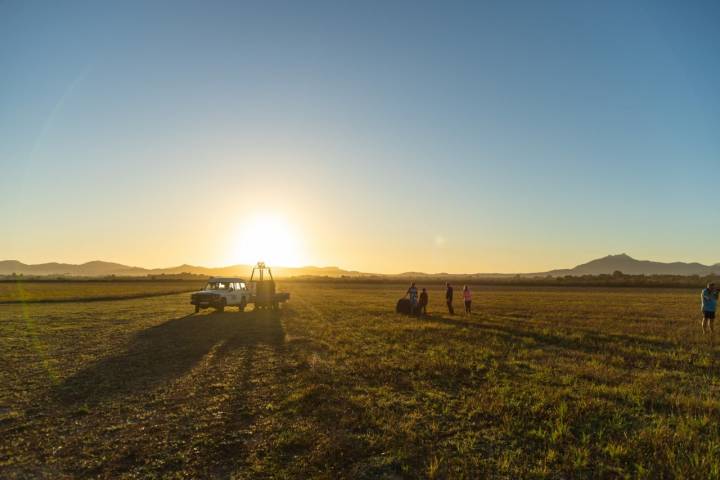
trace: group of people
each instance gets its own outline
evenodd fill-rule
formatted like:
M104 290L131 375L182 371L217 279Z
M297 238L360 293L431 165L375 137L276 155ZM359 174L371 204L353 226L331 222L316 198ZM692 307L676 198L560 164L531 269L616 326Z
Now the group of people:
M712 281L702 290L701 297L702 323L701 324L703 333L713 333L714 321L716 314L717 307L720 296L720 291ZM425 287L419 292L414 281L406 292L406 298L409 298L412 314L427 315L427 307L429 299L428 293ZM453 304L454 290L450 283L446 283L445 299L449 315L455 315ZM472 295L468 286L464 284L463 291L463 297L466 315L471 315Z
M405 295L409 298L411 305L412 313L417 313L420 315L427 315L427 307L429 299L428 293L426 288L422 288L422 290L419 294L415 282L412 282ZM449 315L455 315L453 304L454 290L450 283L446 283L446 288L445 297ZM463 291L463 297L465 309L465 314L471 314L472 295L468 286L464 284Z
M701 294L702 326L703 333L713 333L714 321L716 314L717 307L720 296L720 291L712 281L703 289ZM405 293L411 304L411 313L416 313L422 315L426 315L429 298L426 287L419 292L414 281ZM455 315L453 304L454 290L450 283L446 283L445 299L449 315ZM465 309L465 314L471 315L472 295L468 286L464 284L463 291L463 297Z

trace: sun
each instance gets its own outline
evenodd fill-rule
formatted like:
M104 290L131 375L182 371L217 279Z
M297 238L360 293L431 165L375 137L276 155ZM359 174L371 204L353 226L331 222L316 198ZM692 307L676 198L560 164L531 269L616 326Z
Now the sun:
M260 214L243 221L236 234L236 249L233 260L239 263L253 264L259 261L264 261L270 266L280 266L295 267L302 266L303 258L301 254L300 238L294 228L282 216L266 214Z

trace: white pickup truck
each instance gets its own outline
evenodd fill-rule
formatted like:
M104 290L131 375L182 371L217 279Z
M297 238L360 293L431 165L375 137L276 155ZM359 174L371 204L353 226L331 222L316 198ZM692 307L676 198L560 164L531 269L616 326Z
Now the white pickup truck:
M203 290L191 294L191 304L195 306L196 313L202 309L210 307L222 312L226 306L238 306L240 311L244 311L245 307L252 301L254 294L243 279L235 277L215 277L209 279Z
M275 292L275 283L271 275L268 281L261 276L259 280L246 283L242 278L234 277L214 277L209 279L203 290L191 294L191 304L195 306L196 313L205 308L213 308L221 312L228 306L237 306L242 313L247 305L253 303L256 309L265 308L277 309L281 303L289 300L290 293Z

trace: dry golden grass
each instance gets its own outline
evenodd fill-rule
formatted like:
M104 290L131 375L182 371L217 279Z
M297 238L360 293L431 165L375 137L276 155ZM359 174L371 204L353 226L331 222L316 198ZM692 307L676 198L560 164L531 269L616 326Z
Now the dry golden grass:
M142 298L190 291L202 288L204 281L174 280L170 281L156 280L102 281L76 281L15 281L11 282L7 281L0 282L0 304L5 303L61 302L76 301L98 301L128 298Z
M717 352L698 332L699 291L630 289L476 288L472 317L444 315L441 287L431 287L430 317L421 320L391 313L405 286L285 284L293 299L282 312L210 313L191 315L187 295L107 302L0 306L0 473L0 477L253 478L587 478L720 478L720 447Z

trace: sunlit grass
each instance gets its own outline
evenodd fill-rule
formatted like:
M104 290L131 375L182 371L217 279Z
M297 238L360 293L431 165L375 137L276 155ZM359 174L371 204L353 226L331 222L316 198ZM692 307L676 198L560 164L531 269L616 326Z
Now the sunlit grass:
M699 333L697 292L683 290L510 288L475 289L473 317L444 315L441 286L431 286L430 318L418 319L391 313L405 286L351 286L287 284L293 298L283 312L203 314L190 316L186 295L111 302L26 305L26 314L35 321L31 339L20 306L0 306L0 401L0 476L204 477L437 478L575 478L579 477L716 478L720 475L720 441L717 352ZM43 355L59 377L54 382L46 375L33 341L44 343Z

